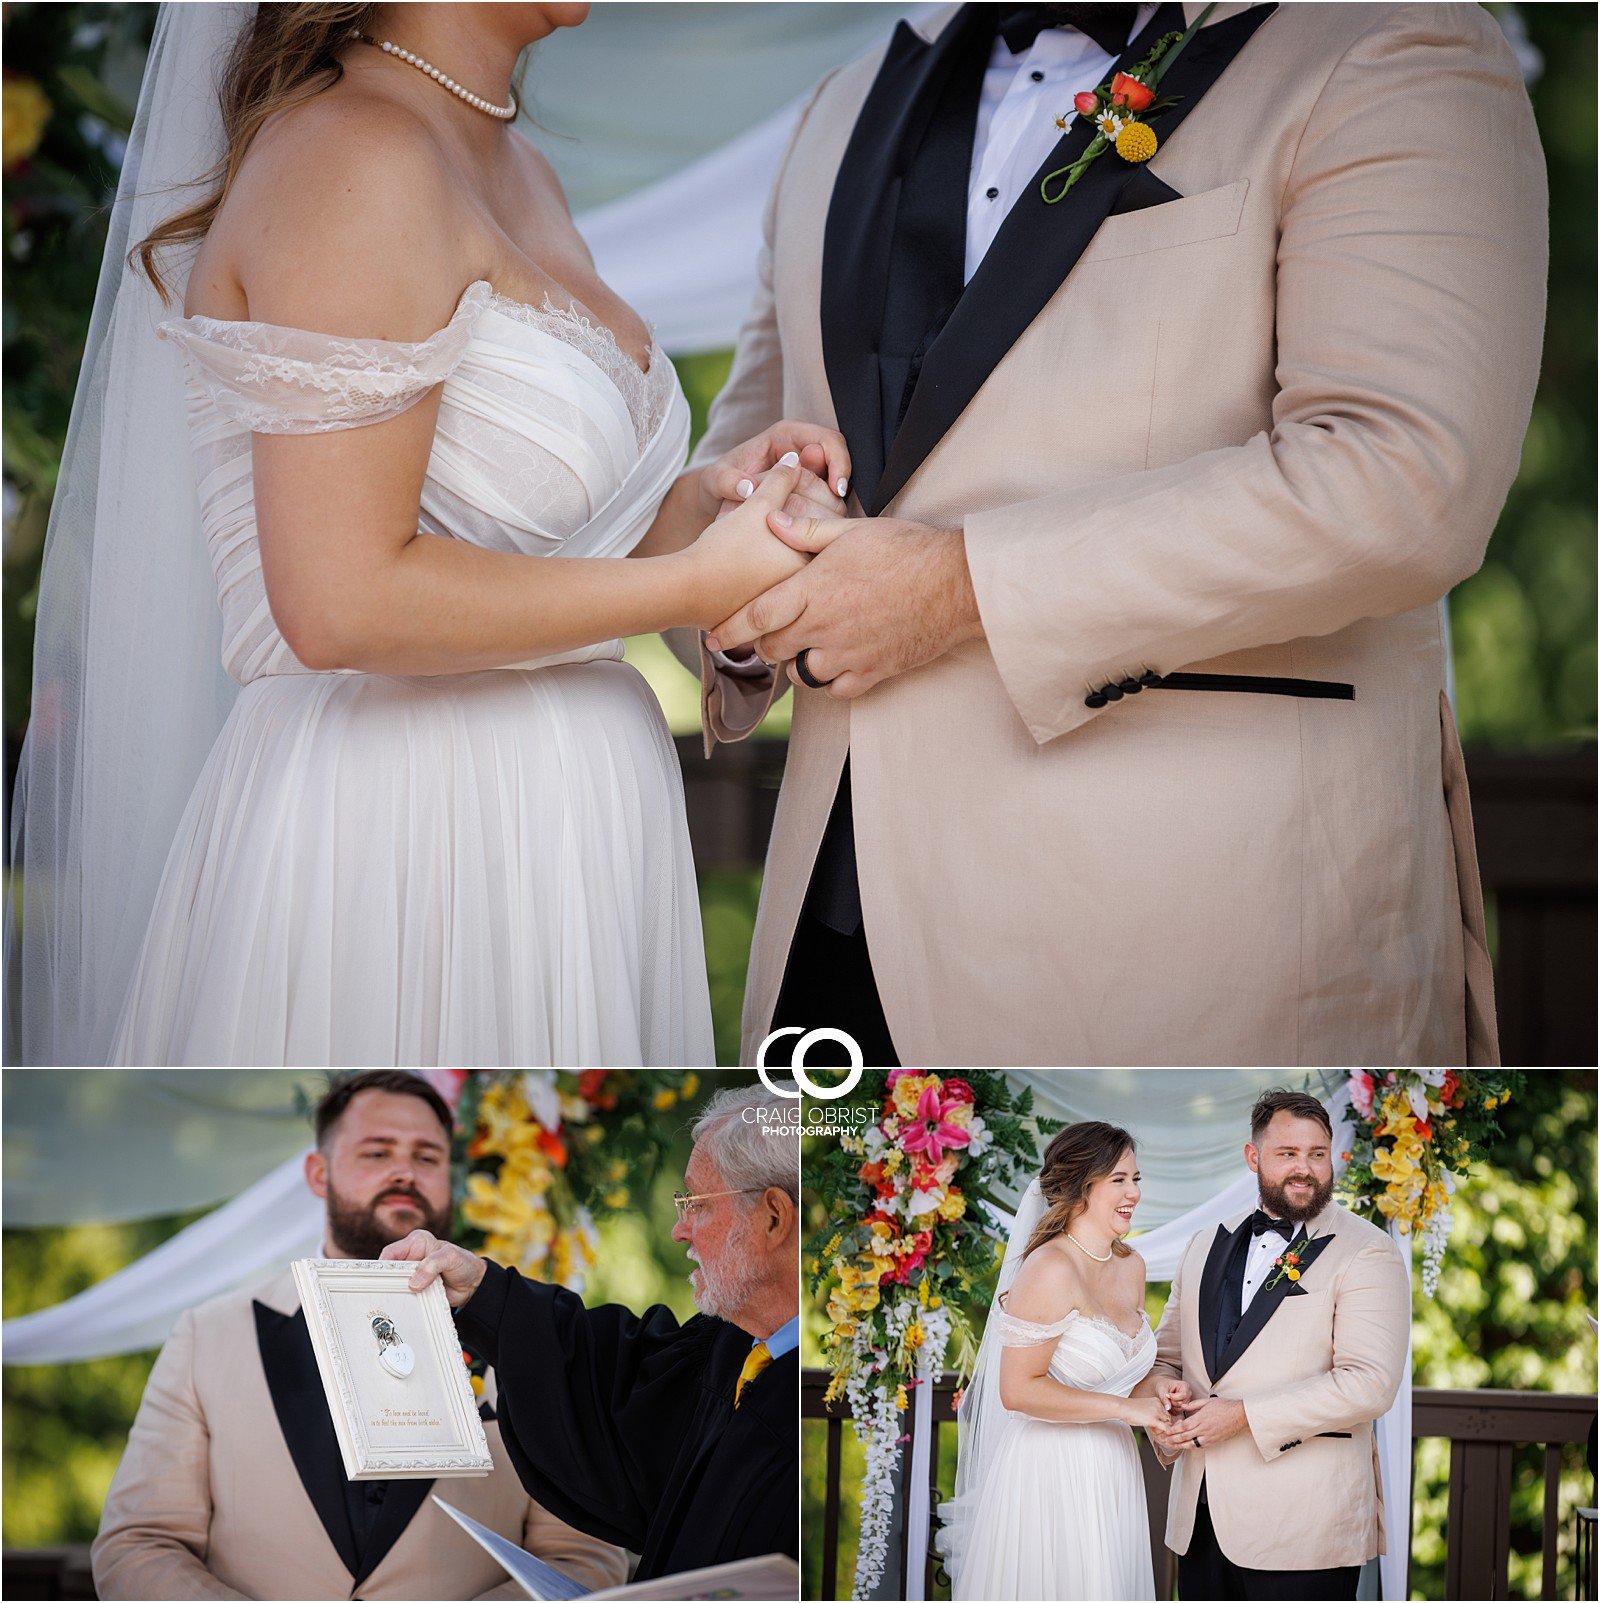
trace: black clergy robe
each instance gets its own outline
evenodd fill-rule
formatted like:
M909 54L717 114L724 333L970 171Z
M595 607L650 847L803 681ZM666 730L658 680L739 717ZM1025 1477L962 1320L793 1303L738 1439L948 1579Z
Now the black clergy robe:
M455 1313L460 1335L495 1367L499 1388L497 1412L504 1444L524 1486L542 1505L580 1530L641 1553L636 1580L776 1552L798 1555L798 1355L791 1350L747 1384L735 1410L734 1388L753 1341L746 1331L703 1314L682 1325L660 1305L640 1316L616 1305L588 1309L573 1292L531 1281L490 1261L476 1294Z

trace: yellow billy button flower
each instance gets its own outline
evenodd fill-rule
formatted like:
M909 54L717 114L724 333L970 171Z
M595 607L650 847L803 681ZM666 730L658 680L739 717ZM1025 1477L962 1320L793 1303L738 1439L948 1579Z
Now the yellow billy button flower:
M1291 1281L1298 1281L1301 1277L1301 1271L1293 1267L1288 1267L1285 1271L1286 1277Z
M1123 126L1115 139L1115 147L1119 156L1131 163L1143 163L1152 158L1157 151L1158 141L1154 132L1147 124L1131 121Z

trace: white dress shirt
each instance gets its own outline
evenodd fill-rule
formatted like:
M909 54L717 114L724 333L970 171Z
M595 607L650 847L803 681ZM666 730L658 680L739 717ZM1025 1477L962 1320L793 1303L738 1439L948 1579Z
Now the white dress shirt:
M1248 1309L1258 1290L1274 1274L1274 1262L1286 1249L1293 1235L1287 1238L1276 1232L1270 1231L1257 1236L1253 1236L1247 1249L1241 1299L1241 1315ZM1293 1234L1297 1234L1302 1227L1294 1225Z
M1072 100L1077 93L1099 87L1116 59L1074 26L1042 28L1033 45L1021 56L1013 55L1002 37L996 36L982 87L969 180L964 281L969 283L1011 208L1065 131L1054 120L1065 114L1069 129L1076 116ZM1152 3L1139 7L1130 40L1146 27L1157 9Z

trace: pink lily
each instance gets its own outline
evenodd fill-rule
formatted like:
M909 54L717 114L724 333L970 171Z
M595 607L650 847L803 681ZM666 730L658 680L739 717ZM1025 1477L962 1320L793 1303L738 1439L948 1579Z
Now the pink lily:
M900 1146L908 1153L923 1153L930 1164L937 1165L943 1159L946 1148L965 1148L971 1143L968 1131L945 1121L944 1115L961 1104L958 1098L941 1099L938 1089L930 1085L921 1093L913 1117L900 1139Z

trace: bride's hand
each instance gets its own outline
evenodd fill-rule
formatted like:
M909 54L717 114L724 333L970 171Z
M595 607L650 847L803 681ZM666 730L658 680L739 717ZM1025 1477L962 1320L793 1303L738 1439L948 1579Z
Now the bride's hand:
M701 513L709 521L731 505L744 501L756 483L786 455L795 454L803 471L795 490L795 501L784 509L795 517L816 516L823 507L827 516L842 516L851 468L848 449L841 433L819 426L786 420L745 442L700 470L697 487Z
M709 629L770 588L797 573L810 560L807 555L792 550L769 531L766 520L769 513L782 507L792 497L803 470L790 459L767 472L747 499L708 525L698 539L682 554L692 566L690 604L692 621L701 629Z
M1192 1401L1193 1396L1192 1389L1188 1382L1177 1379L1164 1379L1156 1383L1155 1394L1158 1400L1170 1411L1176 1413L1181 1404Z
M1174 1426L1175 1422L1172 1415L1157 1397L1147 1396L1125 1398L1120 1416L1123 1422L1134 1428L1144 1428L1147 1432L1159 1437Z

